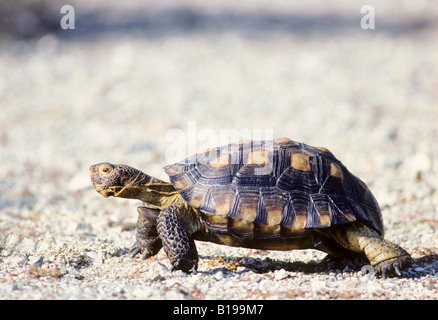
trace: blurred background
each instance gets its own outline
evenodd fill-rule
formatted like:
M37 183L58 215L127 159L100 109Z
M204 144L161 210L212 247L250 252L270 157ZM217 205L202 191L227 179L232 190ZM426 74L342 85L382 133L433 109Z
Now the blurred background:
M0 128L0 228L3 233L12 231L42 233L48 230L54 234L68 231L70 221L98 211L104 201L92 190L88 175L88 165L104 161L130 164L162 179L166 179L162 166L166 165L165 153L178 144L187 152L215 142L226 129L284 137L329 149L352 171L368 183L382 206L389 226L399 223L408 231L411 223L422 223L433 232L437 222L438 95L438 4L434 1L317 1L192 1L50 1L0 0ZM363 5L371 5L375 11L375 29L362 29ZM63 29L61 7L67 3L74 8L74 29ZM42 221L46 218L62 221L54 227ZM414 238L412 246L423 243L420 237ZM78 228L70 230L73 237L78 232Z

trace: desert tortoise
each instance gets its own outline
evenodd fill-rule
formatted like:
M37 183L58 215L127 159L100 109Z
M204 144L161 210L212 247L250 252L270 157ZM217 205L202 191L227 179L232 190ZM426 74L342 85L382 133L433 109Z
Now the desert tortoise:
M170 183L152 177L130 166L101 163L90 167L91 180L97 192L104 196L138 199L144 202L145 206L138 207L138 219L136 240L130 252L132 256L142 252L142 259L155 255L163 247L172 265L172 270L178 269L189 272L197 269L198 255L194 240L206 241L233 246L270 250L317 249L335 257L354 252L367 258L379 274L400 274L400 270L411 265L411 257L405 250L395 244L383 239L384 230L381 212L377 202L365 183L349 172L343 164L326 148L314 147L285 138L266 141L245 141L207 150L164 168L170 179Z

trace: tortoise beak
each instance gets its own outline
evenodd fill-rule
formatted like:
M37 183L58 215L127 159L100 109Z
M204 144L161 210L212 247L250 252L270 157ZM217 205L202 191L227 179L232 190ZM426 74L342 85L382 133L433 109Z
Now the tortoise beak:
M106 187L102 181L102 177L100 176L100 172L99 170L100 164L96 164L89 167L89 169L90 179L96 191L100 194L105 197L109 197L108 196L105 191Z
M93 165L89 167L89 171L91 182L92 182L94 186L97 182L98 185L100 181L99 169L99 166L97 165Z

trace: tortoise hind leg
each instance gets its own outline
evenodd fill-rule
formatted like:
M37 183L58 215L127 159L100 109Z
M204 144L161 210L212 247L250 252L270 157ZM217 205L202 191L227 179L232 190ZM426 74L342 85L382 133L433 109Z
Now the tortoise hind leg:
M410 266L412 262L410 255L404 249L397 245L380 237L377 232L364 224L359 222L346 225L336 225L324 230L329 236L340 244L345 248L355 252L359 252L364 254L374 268L377 274L381 274L383 278L387 274L391 275L394 274L401 275L400 271Z
M191 235L192 233L190 226L190 217L187 216L187 205L183 204L174 204L165 208L161 211L157 221L158 225L157 226L160 239L161 238L165 252L169 259L172 265L171 271L177 270L181 270L187 273L196 271L198 264L198 255L194 240Z

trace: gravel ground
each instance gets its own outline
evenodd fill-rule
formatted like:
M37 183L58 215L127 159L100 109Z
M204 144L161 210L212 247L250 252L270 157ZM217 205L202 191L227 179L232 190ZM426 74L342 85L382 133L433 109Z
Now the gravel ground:
M166 2L161 7L145 1L138 9L133 1L124 1L122 5L109 1L105 9L91 1L88 7L76 6L76 30L61 30L24 39L2 35L0 48L0 299L438 299L438 163L438 42L438 6L430 1L419 1L417 6L383 1L376 3L376 27L373 31L360 29L360 2L341 5L341 1L311 1L311 5L289 6L275 1L211 2L208 6L196 1ZM169 271L170 265L163 252L145 261L126 255L135 238L136 207L140 202L112 198L104 199L93 190L88 175L88 165L104 161L129 164L162 179L167 179L161 168L172 159L203 147L227 142L233 129L256 138L285 136L312 145L327 147L354 173L367 182L381 206L388 239L399 244L412 254L415 262L400 278L374 279L360 271L362 265L346 262L343 268L320 264L325 254L311 250L280 252L234 248L197 242L200 257L199 272L193 275Z

